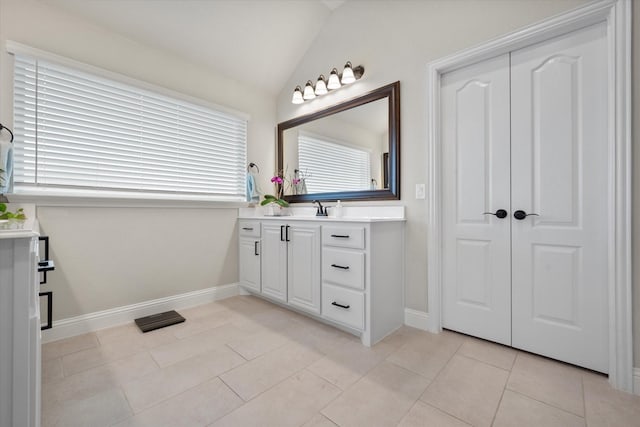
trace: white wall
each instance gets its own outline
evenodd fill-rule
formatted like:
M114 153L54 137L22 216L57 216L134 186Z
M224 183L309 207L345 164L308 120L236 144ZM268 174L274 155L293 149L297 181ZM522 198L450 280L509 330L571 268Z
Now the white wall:
M407 219L406 242L406 304L408 308L427 311L426 262L426 202L414 199L414 184L426 182L427 100L427 64L431 61L577 6L584 2L577 0L566 1L550 0L510 1L489 0L429 1L382 0L373 2L347 1L330 16L329 20L292 75L289 82L278 96L278 122L309 113L398 80L401 84L401 201L406 207ZM296 85L334 67L340 68L347 60L365 66L364 77L352 85L300 105L290 104L291 94Z
M401 80L401 121L402 203L406 206L407 217L406 262L406 304L409 308L427 311L426 246L426 203L413 198L415 184L427 182L425 169L427 132L427 113L426 66L431 61L576 7L587 2L580 0L528 0L514 1L486 0L430 1L383 0L374 2L348 2L334 12L318 37L296 69L278 98L278 121L309 113L397 80ZM364 65L366 70L363 79L349 87L298 106L289 103L294 86L334 67L340 67L347 60ZM633 17L634 81L633 105L634 141L640 140L640 75L640 2L632 2L634 7ZM640 366L640 254L640 215L634 214L634 255L634 352L635 366ZM640 213L640 149L636 146L634 150L634 211Z
M112 207L90 208L68 207L39 207L38 212L43 232L51 237L53 255L57 269L51 274L49 287L55 294L54 319L64 318L237 281L236 209L231 206L199 209L186 206L177 208L130 208ZM0 0L0 122L12 128L12 57L4 50L5 40L11 40L148 82L251 114L248 129L248 160L261 165L261 180L265 189L270 171L275 161L274 143L275 106L273 97L255 88L250 88L176 56L145 46L89 23L80 18L37 0Z

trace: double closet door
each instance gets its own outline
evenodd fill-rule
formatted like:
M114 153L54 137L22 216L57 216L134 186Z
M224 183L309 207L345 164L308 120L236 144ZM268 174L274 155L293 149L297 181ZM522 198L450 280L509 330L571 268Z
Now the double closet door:
M603 372L608 372L608 207L613 201L608 199L609 176L607 66L606 26L599 24L447 73L443 76L441 93L443 169L443 327Z

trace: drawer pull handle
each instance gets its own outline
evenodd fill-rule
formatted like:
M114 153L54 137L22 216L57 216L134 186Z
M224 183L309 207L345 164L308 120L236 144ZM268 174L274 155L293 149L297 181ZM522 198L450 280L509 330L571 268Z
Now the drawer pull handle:
M347 270L351 267L348 266L342 266L335 264L331 264L332 267L340 269Z
M348 238L351 236L347 235L343 235L331 234L331 237L336 238Z
M350 307L350 305L343 305L338 303L334 301L334 302L330 303L333 305L344 309L349 309Z
M253 231L253 227L243 227L242 229L246 231Z

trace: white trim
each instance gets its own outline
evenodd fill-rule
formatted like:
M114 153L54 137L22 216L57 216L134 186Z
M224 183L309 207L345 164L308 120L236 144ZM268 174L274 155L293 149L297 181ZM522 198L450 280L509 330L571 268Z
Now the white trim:
M126 75L111 71L92 65L59 55L16 42L7 39L6 44L6 51L12 55L21 54L42 59L62 65L74 68L106 78L130 85L162 95L171 97L196 104L208 108L215 109L248 121L251 118L249 114L224 106L196 97L192 96L157 85L133 78Z
M609 206L610 255L609 298L609 382L615 388L630 392L633 386L632 331L632 309L631 286L632 282L631 223L632 217L631 110L631 0L601 0L538 23L472 48L429 63L427 76L428 94L429 133L427 162L429 183L427 220L428 226L428 297L429 331L439 333L442 329L441 317L442 231L442 192L440 132L440 77L445 73L470 64L518 49L600 22L607 22L609 45L609 80L611 133L609 140L613 186Z
M634 381L634 386L633 390L636 395L640 395L640 368L634 368L633 371Z
M155 313L200 305L238 295L238 283L233 283L158 299L78 316L53 322L53 328L42 332L42 342L45 343L127 323L137 318L147 316Z
M148 197L141 194L128 198L121 195L112 197L104 196L99 192L84 191L82 195L65 195L61 193L50 194L38 193L9 193L5 195L11 203L33 203L39 207L48 206L81 207L111 207L134 208L210 208L233 209L247 207L249 203L242 201L231 201L207 200L192 198L185 194L183 198L166 198L161 194Z
M408 326L427 331L429 330L429 317L428 313L421 311L405 308L404 319L404 324Z

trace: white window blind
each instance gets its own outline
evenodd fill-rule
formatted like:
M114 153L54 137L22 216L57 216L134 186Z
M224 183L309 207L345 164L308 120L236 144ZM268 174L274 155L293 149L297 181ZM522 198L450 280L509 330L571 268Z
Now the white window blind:
M370 161L370 153L365 150L320 136L300 131L298 139L299 169L310 176L305 180L308 193L319 193L364 190L369 190L371 182Z
M83 190L200 195L211 200L245 200L245 178L247 119L229 113L215 110L34 57L15 54L14 93L15 164L14 189L29 187L75 188Z

